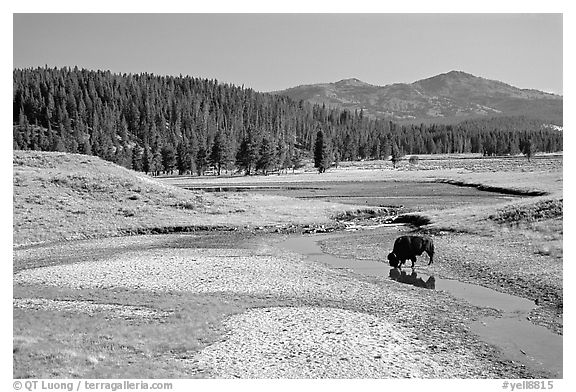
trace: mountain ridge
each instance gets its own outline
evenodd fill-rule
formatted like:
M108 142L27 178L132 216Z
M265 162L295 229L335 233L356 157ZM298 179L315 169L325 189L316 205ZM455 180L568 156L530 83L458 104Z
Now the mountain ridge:
M419 80L412 83L395 83L382 86L373 85L356 78L343 79L336 82L301 85L287 89L270 92L275 95L286 95L295 100L304 100L333 107L355 110L362 110L369 116L403 122L432 122L455 123L472 118L480 118L492 116L515 116L522 115L551 122L557 125L562 125L562 112L563 96L534 89L522 89L500 81L483 78L463 71L454 70Z

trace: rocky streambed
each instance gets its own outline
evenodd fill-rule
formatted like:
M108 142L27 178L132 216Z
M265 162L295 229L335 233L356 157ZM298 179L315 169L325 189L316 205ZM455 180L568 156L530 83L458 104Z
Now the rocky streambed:
M363 276L345 269L331 268L278 245L287 236L240 238L235 245L203 247L198 235L175 235L108 239L108 252L100 252L97 259L84 258L59 264L45 254L42 265L18 271L14 276L15 291L28 293L14 299L14 308L34 310L41 306L59 312L91 312L99 317L109 313L124 317L132 312L134 317L161 317L163 323L171 323L172 318L182 318L187 309L172 309L167 313L150 313L136 303L124 308L44 301L38 288L51 287L79 292L94 290L112 290L119 297L124 292L149 293L154 296L174 293L225 296L233 295L269 299L238 313L225 317L220 325L214 325L220 337L205 341L200 349L166 358L185 368L189 378L201 374L206 377L229 378L512 378L553 377L554 373L541 369L533 369L520 362L503 358L498 348L481 340L469 327L469 322L500 314L497 310L475 306L442 291L433 291L399 283L382 276ZM15 264L28 262L43 255L43 247L14 251ZM71 253L83 244L76 242L69 245ZM99 241L84 241L85 247L95 246ZM58 248L58 255L66 254L66 244ZM139 242L147 245L138 250Z

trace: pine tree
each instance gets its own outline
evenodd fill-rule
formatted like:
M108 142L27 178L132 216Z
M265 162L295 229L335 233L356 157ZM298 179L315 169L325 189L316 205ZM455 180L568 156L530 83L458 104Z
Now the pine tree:
M59 132L53 132L51 136L51 140L50 141L51 145L50 147L51 151L65 152L65 145L63 140Z
M377 138L373 145L371 155L373 159L380 160L381 158L382 153L381 148L381 143L379 139L380 138Z
M236 165L240 170L244 170L245 175L250 175L253 167L255 166L258 159L258 155L256 147L250 135L242 139L241 143L236 155Z
M176 165L176 155L172 146L170 145L166 145L161 148L162 162L162 166L166 174L172 174L173 171Z
M517 137L518 136L511 136L508 141L508 144L507 153L511 155L516 155L520 153L519 144Z
M293 174L297 168L298 170L306 165L304 163L302 151L296 148L295 148L291 159L292 163L292 168Z
M280 172L288 167L286 164L287 159L288 155L288 148L285 142L281 139L279 139L276 147L275 156L275 160L276 168L278 172L279 175L281 173Z
M535 145L532 139L526 139L522 144L521 148L522 152L527 158L529 163L535 152Z
M292 145L292 147L289 146L283 162L282 166L286 171L287 173L288 168L294 168L294 155L293 150L295 150L295 149Z
M344 138L343 149L342 154L341 154L344 160L349 161L355 160L357 157L356 146L350 135L350 134L347 133Z
M82 154L88 155L92 155L92 148L91 143L89 137L86 137L79 145L79 152Z
M432 137L428 137L426 143L426 152L429 154L435 154L436 152L436 145Z
M508 148L508 143L502 135L499 136L501 137L497 137L496 142L495 151L496 155L504 155L506 152Z
M131 155L131 166L132 170L139 171L143 171L143 149L141 148L137 145L136 145L132 148Z
M159 175L163 167L162 162L162 157L161 150L157 144L152 150L152 158L151 163L150 170L154 176L155 176Z
M30 132L27 119L22 110L20 110L18 126L13 126L13 143L17 149L28 149L29 147Z
M129 169L132 167L132 156L131 151L123 146L118 145L116 148L114 155L114 161L112 161L118 165L119 165Z
M146 143L143 149L142 160L142 171L146 173L147 175L150 171L151 173L152 165L152 156L150 148Z
M176 155L177 167L179 174L180 175L184 174L192 169L191 164L192 163L189 149L185 142L183 141L178 144L177 149Z
M198 152L196 156L196 167L198 175L201 176L203 175L206 168L208 164L207 150L204 146L200 146L198 150Z
M398 163L402 160L404 155L403 153L398 146L398 145L395 141L392 145L391 160L393 164L393 167L396 168Z
M189 140L186 146L187 149L190 162L190 171L192 175L194 171L196 171L196 161L199 147L198 142L198 140L195 133L191 132Z
M229 159L229 155L227 149L226 142L224 136L222 132L217 132L215 137L209 158L209 162L217 168L217 175L220 176L221 174L221 168L227 164Z
M259 149L259 156L258 160L256 164L256 170L261 170L265 176L267 175L270 168L274 166L275 159L274 145L267 138L263 138L262 142Z
M329 166L331 161L330 152L327 141L325 141L323 131L319 130L316 135L316 140L314 148L314 167L318 169L319 173L324 173Z

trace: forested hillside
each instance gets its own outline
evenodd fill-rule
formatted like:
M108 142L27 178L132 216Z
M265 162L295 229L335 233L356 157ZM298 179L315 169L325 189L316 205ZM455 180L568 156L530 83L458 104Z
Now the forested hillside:
M562 133L544 126L542 122L520 118L505 118L481 122L469 121L456 126L438 125L402 126L386 120L369 118L363 112L329 108L303 101L297 102L285 96L259 93L251 89L187 76L158 76L150 74L118 74L74 68L14 69L13 76L13 149L71 152L94 155L135 170L155 173L173 171L203 173L208 167L237 169L250 173L299 166L304 156L311 156L318 131L322 131L324 141L329 147L324 150L335 160L384 159L396 150L407 154L481 152L492 154L518 153L529 140L536 151L557 151L562 149Z

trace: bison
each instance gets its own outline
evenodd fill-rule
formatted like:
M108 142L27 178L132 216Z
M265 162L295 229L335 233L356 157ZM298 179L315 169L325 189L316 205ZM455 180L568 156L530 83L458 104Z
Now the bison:
M395 268L400 268L409 258L412 262L412 267L413 269L416 261L416 256L420 256L425 251L428 255L430 260L428 265L433 264L434 248L433 240L431 238L419 236L401 236L396 239L394 244L393 251L388 255L389 265Z

